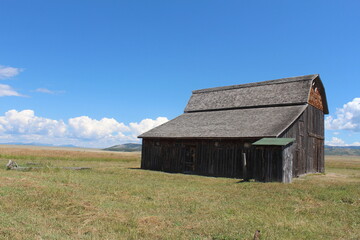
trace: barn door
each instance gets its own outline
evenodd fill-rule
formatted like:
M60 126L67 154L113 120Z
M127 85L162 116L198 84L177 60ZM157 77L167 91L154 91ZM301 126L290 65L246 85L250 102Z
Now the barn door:
M318 164L319 168L319 172L323 173L324 171L324 139L320 139L319 142L319 150L318 152L319 156L318 154L319 160L319 166Z
M319 165L318 167L319 159L319 152L318 154L319 148L318 144L319 140L315 138L314 139L314 155L313 170L314 172L318 172L318 171Z
M187 173L192 173L195 171L196 155L196 146L190 145L185 147L185 157L184 172Z
M316 139L315 142L315 154L314 152L316 159L314 165L314 170L317 172L323 172L322 161L323 163L323 156L322 152L323 146L322 148L323 142L323 140L321 139Z

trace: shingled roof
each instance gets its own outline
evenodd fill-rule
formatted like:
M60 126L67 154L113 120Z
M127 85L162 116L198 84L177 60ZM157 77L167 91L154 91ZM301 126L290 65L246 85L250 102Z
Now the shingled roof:
M305 109L308 103L311 86L315 80L322 86L324 99L324 112L327 113L326 96L319 76L319 74L280 79L262 82L213 88L203 89L194 91L187 105L183 114L176 118L139 136L141 138L246 138L269 137L277 137L293 123L301 114Z
M276 80L231 86L205 89L193 91L193 93L185 109L185 112L204 111L210 110L229 109L251 107L285 105L304 104L308 102L311 84L316 78L320 78L318 74L310 75L297 77L280 79Z
M185 113L174 119L141 135L141 138L151 137L162 138L246 138L269 137L276 137L284 131L305 110L306 106L301 105L295 106L241 109Z

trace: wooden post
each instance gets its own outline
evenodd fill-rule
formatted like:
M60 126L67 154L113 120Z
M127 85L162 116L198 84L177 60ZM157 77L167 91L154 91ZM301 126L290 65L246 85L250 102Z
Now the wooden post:
M282 176L282 182L285 183L291 183L292 181L292 177L293 159L293 151L294 145L290 145L292 146L287 146L282 148L282 167L283 171Z
M243 157L242 158L242 170L243 180L246 181L248 180L247 171L247 164L246 157L246 153L242 153Z

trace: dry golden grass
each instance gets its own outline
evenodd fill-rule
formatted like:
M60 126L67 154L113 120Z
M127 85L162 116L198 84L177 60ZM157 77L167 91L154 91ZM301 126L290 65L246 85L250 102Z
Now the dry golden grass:
M345 169L343 168L352 169L360 169L360 156L327 156L326 159L326 167L335 168L340 168Z
M0 239L224 239L251 239L257 229L261 230L261 239L360 239L360 158L334 157L326 158L326 174L313 174L296 179L292 184L247 182L241 183L236 179L206 177L139 170L139 153L121 153L78 151L51 149L22 149L0 148L0 164L5 165L10 155L22 166L31 161L40 164L43 168L23 172L0 169ZM57 168L63 166L90 166L91 170L74 171Z
M94 149L71 148L49 147L23 146L0 145L0 154L3 156L9 156L18 159L25 155L26 158L43 159L47 158L52 159L107 159L112 159L116 160L120 158L123 159L137 159L141 156L139 152L113 152Z

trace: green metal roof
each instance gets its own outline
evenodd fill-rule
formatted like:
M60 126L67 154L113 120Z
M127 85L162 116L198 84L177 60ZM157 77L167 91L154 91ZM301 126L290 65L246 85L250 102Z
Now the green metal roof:
M267 146L265 145L276 146L285 146L289 144L290 143L294 142L296 140L293 138L262 138L251 145L260 145Z

